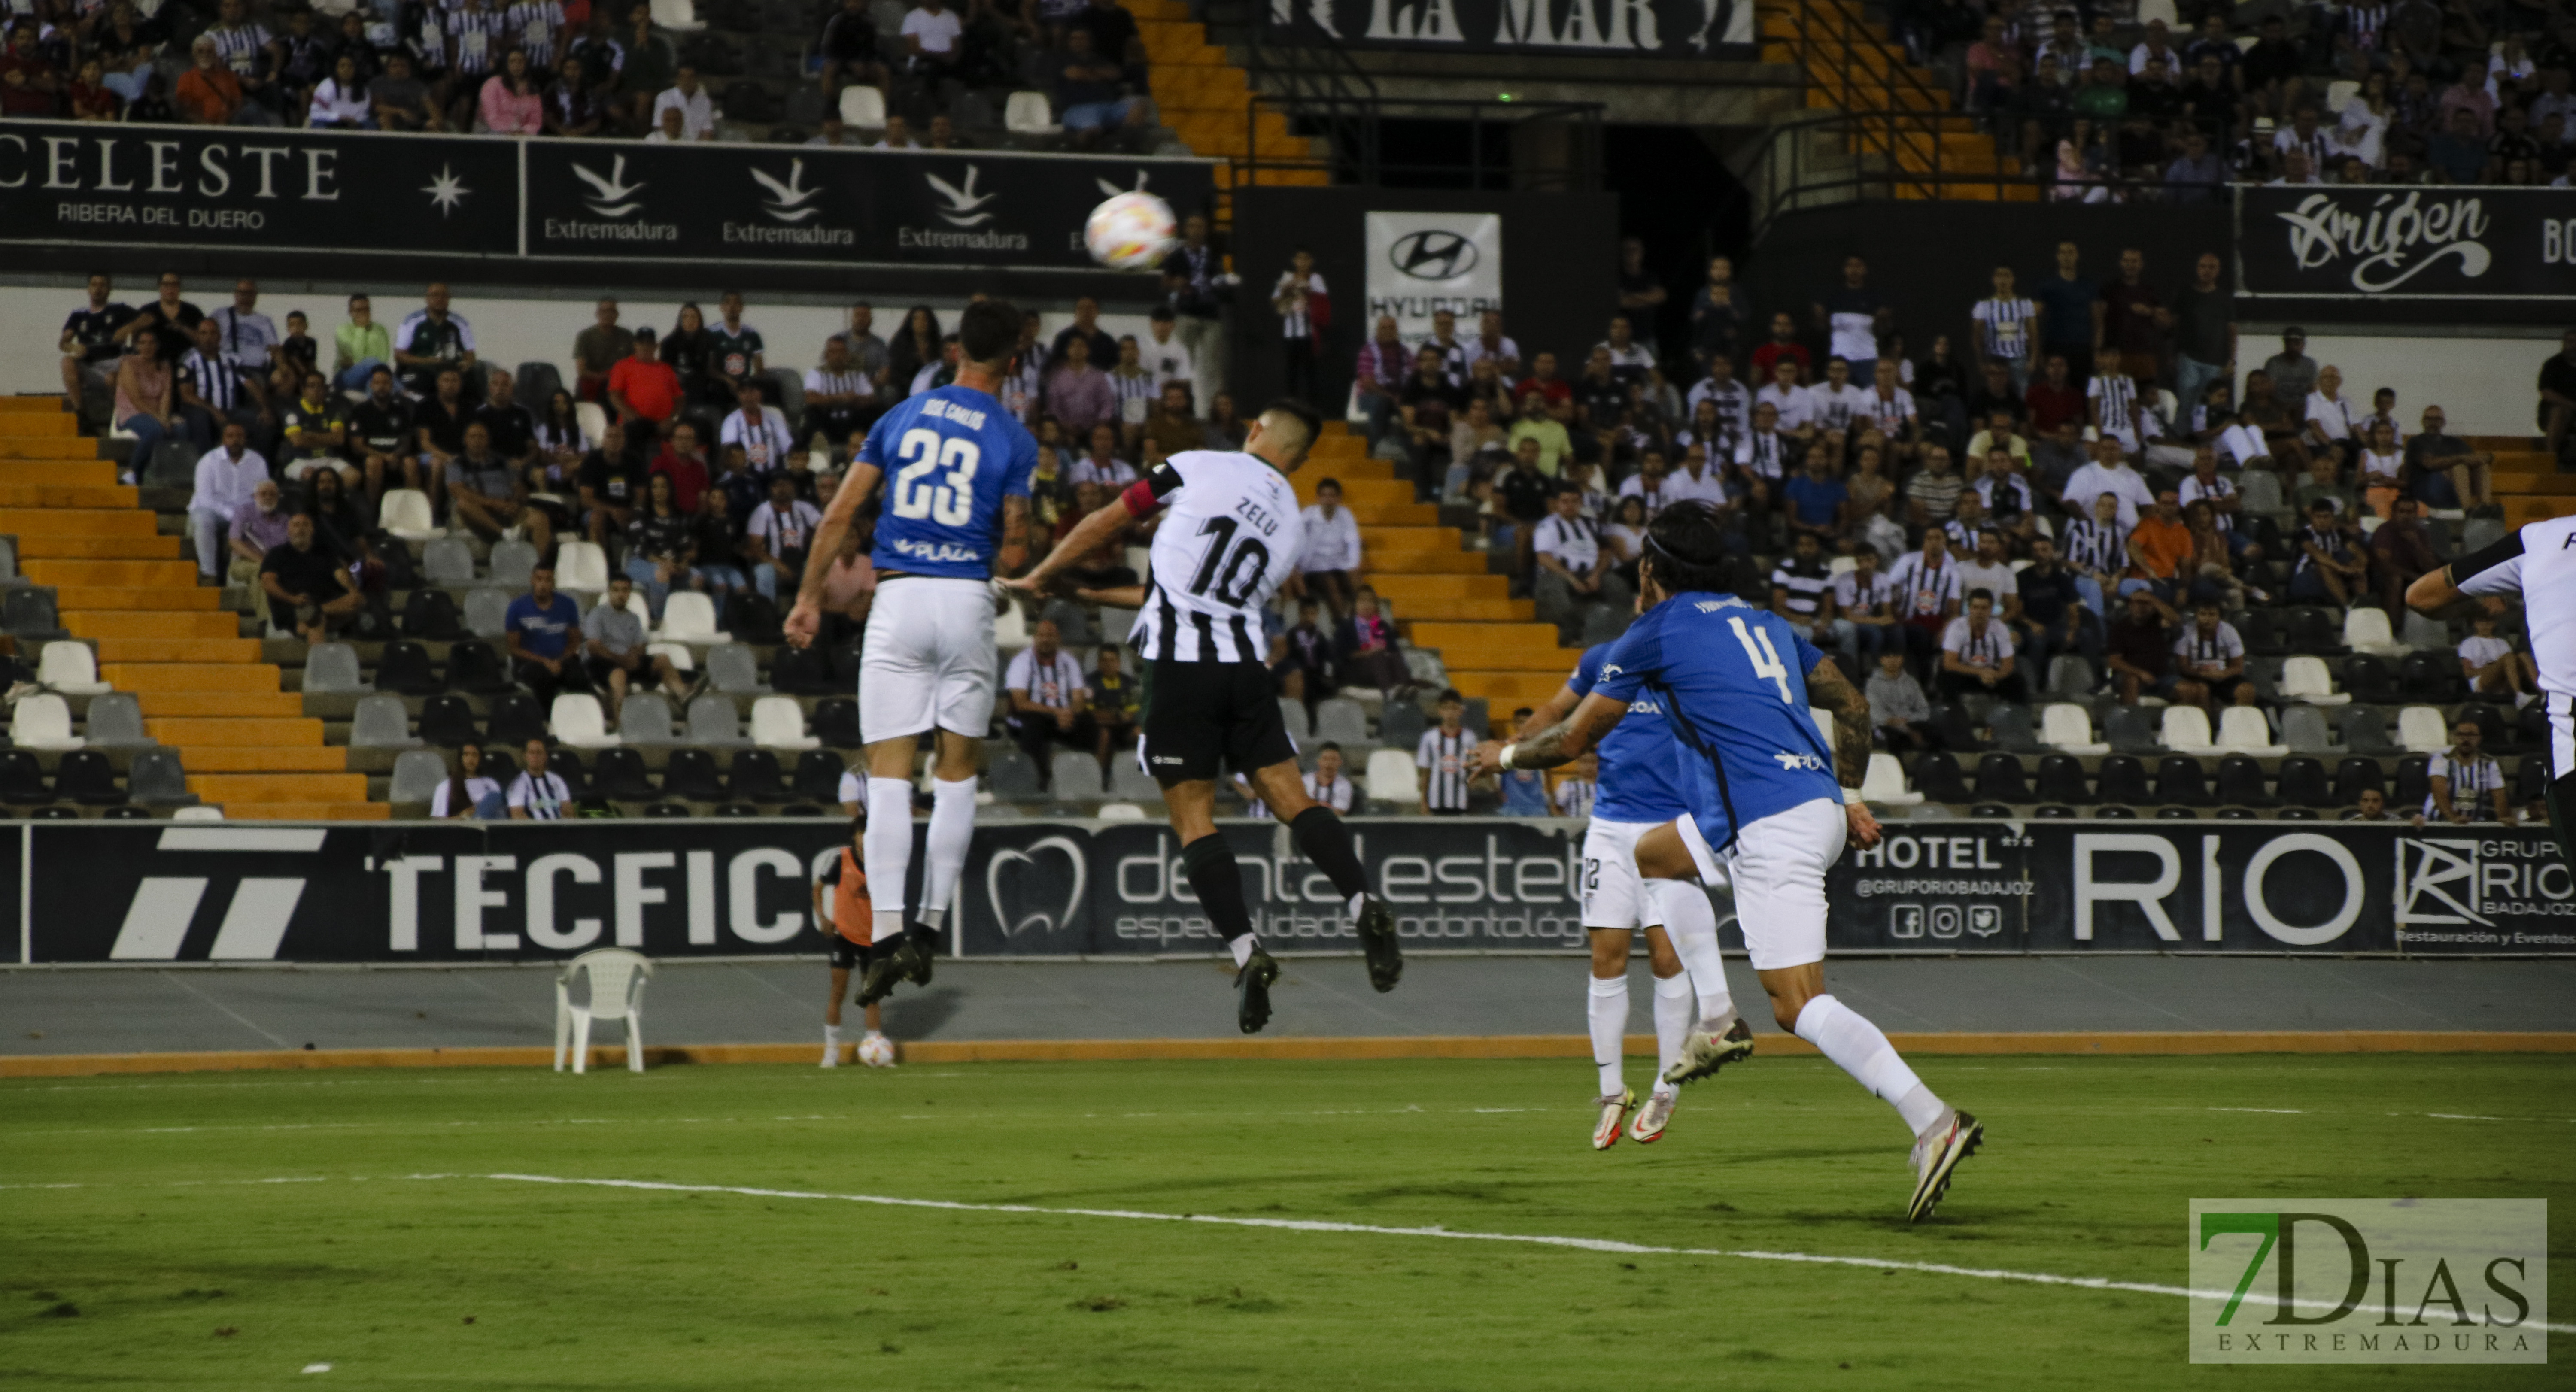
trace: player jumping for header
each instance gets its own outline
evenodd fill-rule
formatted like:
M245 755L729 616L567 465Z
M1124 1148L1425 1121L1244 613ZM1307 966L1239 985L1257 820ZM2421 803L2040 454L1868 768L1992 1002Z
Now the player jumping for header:
M996 398L1019 338L1020 313L1005 302L986 300L969 305L959 323L959 366L955 383L916 395L885 413L871 429L813 537L800 594L784 626L789 643L807 647L817 635L824 584L858 508L886 481L871 559L880 581L861 651L861 721L867 767L865 873L873 894L875 955L862 982L860 1001L869 1004L889 993L898 979L929 983L942 922L963 869L973 831L977 750L989 726L995 686L995 577L1022 564L1036 441ZM905 906L913 834L911 772L917 738L936 731L932 799L917 921L906 923Z
M1947 1105L1920 1081L1876 1026L1823 991L1827 871L1848 844L1875 845L1880 828L1858 795L1869 752L1867 702L1826 658L1781 620L1734 595L1734 565L1713 509L1695 500L1663 508L1648 528L1640 573L1648 611L1614 646L1593 689L1566 719L1536 735L1479 755L1495 768L1554 767L1578 756L1618 725L1636 699L1650 694L1669 722L1682 759L1687 814L1638 838L1635 864L1648 878L1731 882L1747 949L1781 1026L1806 1040L1896 1110L1915 1136L1910 1221L1930 1215L1958 1164L1977 1149L1983 1130L1974 1117ZM1721 1062L1734 1041L1696 1031L1675 1074L1691 1078ZM1810 692L1836 714L1836 748L1828 752L1809 713Z
M1058 572L1124 533L1133 522L1169 508L1149 547L1149 572L1131 639L1149 668L1140 757L1163 790L1186 878L1237 962L1238 1024L1247 1035L1263 1029L1279 968L1254 934L1238 864L1213 822L1214 790L1222 763L1247 776L1255 792L1347 903L1375 990L1391 991L1403 968L1393 913L1370 893L1349 831L1336 814L1308 797L1267 669L1261 635L1263 606L1292 576L1302 541L1299 502L1285 475L1299 467L1321 428L1317 415L1301 402L1281 401L1267 407L1249 429L1243 451L1184 451L1080 522L1027 576L1007 583L1012 590L1042 595Z

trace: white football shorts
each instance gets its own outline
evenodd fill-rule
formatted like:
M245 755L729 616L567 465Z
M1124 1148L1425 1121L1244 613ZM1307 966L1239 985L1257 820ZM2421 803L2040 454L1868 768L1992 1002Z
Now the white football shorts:
M1827 901L1824 876L1842 853L1848 837L1848 817L1839 801L1820 798L1744 825L1724 855L1714 852L1692 816L1677 819L1682 838L1704 877L1722 872L1732 883L1736 919L1756 971L1778 970L1820 961L1825 957Z
M987 735L997 687L994 597L988 581L942 577L904 576L884 580L878 589L863 640L858 699L862 737L868 743L917 735L936 727L977 738Z
M1582 848L1581 923L1588 929L1636 929L1661 922L1659 913L1650 902L1633 858L1636 842L1656 824L1606 821L1596 818L1589 823Z

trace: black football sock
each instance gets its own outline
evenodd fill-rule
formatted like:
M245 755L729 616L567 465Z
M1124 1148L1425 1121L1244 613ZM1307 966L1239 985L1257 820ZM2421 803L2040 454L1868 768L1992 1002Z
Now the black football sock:
M1222 938L1233 948L1239 965L1248 960L1250 948L1257 945L1245 900L1240 869L1220 833L1211 833L1184 846L1180 862L1195 894Z
M1364 870L1346 825L1331 809L1317 804L1298 814L1290 824L1292 836L1303 855L1325 873L1346 901L1369 892Z

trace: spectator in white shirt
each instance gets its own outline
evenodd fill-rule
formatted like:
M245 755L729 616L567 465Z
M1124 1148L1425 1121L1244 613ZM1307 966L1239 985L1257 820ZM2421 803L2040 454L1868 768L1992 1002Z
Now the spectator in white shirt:
M1354 588L1354 573L1361 568L1362 538L1353 514L1342 503L1342 487L1336 479L1326 477L1316 485L1316 503L1302 510L1303 543L1298 565L1306 588L1325 602L1337 620L1350 612Z
M315 88L308 110L308 126L317 129L355 129L376 130L381 128L373 116L365 84L359 78L355 59L345 52L336 59L332 75L323 79Z
M1533 587L1537 619L1558 625L1561 643L1570 644L1581 631L1582 605L1603 602L1623 610L1633 596L1612 570L1611 559L1601 547L1593 524L1581 516L1582 493L1570 484L1558 488L1550 514L1539 521L1533 530L1533 548L1536 564Z
M1176 334L1177 316L1170 304L1157 304L1149 318L1150 337L1139 345L1141 363L1154 379L1158 396L1166 386L1177 384L1195 392L1196 370L1193 355Z
M1733 461L1753 506L1764 506L1780 493L1791 460L1801 454L1797 443L1780 432L1778 407L1768 399L1755 406L1752 426L1737 444Z
M1597 793L1598 759L1597 751L1588 751L1573 764L1570 774L1558 782L1552 796L1558 816L1575 819L1590 818Z
M223 426L220 446L199 456L188 511L202 579L211 584L217 577L227 551L226 542L233 518L245 507L257 507L257 486L271 477L266 459L248 447L246 429L240 421L228 421Z
M1870 670L1882 650L1902 652L1903 639L1898 635L1893 607L1894 590L1880 568L1878 551L1864 546L1853 551L1854 567L1833 579L1832 590L1835 613L1834 635L1843 651L1862 670Z
M1609 352L1612 373L1623 381L1642 382L1654 371L1655 361L1652 351L1633 339L1633 323L1626 314L1612 316L1609 325L1607 339L1596 346L1596 350L1605 349Z
M2210 502L2215 524L2222 533L2233 531L2236 514L2241 510L2242 501L2235 484L2218 473L2215 451L2205 443L2195 449L2192 475L2181 482L2178 499L2186 510L2194 501Z
M1302 777L1308 798L1340 814L1349 814L1355 802L1356 787L1346 774L1344 756L1338 743L1326 742L1318 750L1315 769Z
M561 776L548 771L549 750L544 738L531 738L522 750L524 770L511 781L504 797L509 816L513 820L561 820L572 797L568 784Z
M1476 363L1487 358L1495 359L1499 373L1506 382L1520 378L1521 352L1516 342L1503 333L1502 319L1499 311L1487 310L1481 313L1478 334L1463 343L1463 369L1471 373Z
M1031 632L1031 645L1013 658L1004 675L1007 704L1006 724L1013 738L1036 764L1041 789L1052 790L1051 746L1058 743L1087 749L1092 742L1087 713L1089 693L1078 662L1060 647L1060 630L1052 620L1041 620ZM1103 790L1107 781L1103 766Z
M1095 484L1110 490L1122 489L1140 477L1133 465L1116 457L1119 432L1115 426L1104 423L1093 427L1089 436L1090 452L1076 461L1069 472L1069 479L1074 485Z
M708 141L713 139L715 114L711 96L701 83L696 69L692 64L682 63L676 69L674 86L656 95L652 110L652 122L673 140ZM669 131L664 112L679 111L682 123L676 132Z
M1835 433L1846 432L1865 419L1872 389L1851 382L1849 360L1836 356L1827 358L1825 382L1808 390L1817 428L1821 431ZM1884 364L1892 377L1896 364L1890 361Z
M2472 615L2473 635L2457 645L2462 672L2474 695L2513 695L2518 709L2535 700L2536 671L2532 657L2515 651L2511 642L2495 634L2496 616L2481 610Z
M1935 686L1951 699L1973 692L1982 692L2006 699L2025 699L2024 681L2016 669L2012 629L1994 614L1994 592L1981 588L1969 591L1964 612L1945 626L1941 641L1942 656Z
M755 510L746 525L745 547L755 587L763 597L775 601L782 583L791 594L802 582L811 540L822 518L818 508L797 498L794 476L782 469L770 475L768 502Z
M1669 491L1670 467L1663 451L1651 447L1642 452L1638 469L1621 482L1616 497L1623 499L1632 497L1642 499L1648 519L1674 498Z
M907 69L915 74L930 73L945 75L954 69L960 57L964 24L960 14L946 8L942 0L923 0L922 4L906 12L898 32L905 48Z
M2135 380L2119 372L2096 374L2086 386L2090 422L2104 438L2117 438L2128 454L2141 453L2148 434L2142 421L2142 395Z
M2335 451L2341 468L2351 466L2358 452L2360 440L2360 414L2341 392L2342 378L2339 367L2329 364L2320 369L2315 390L2306 397L2304 428L2305 438L2313 449Z
M1663 482L1665 503L1693 499L1709 502L1714 507L1723 508L1730 502L1720 469L1712 467L1710 449L1695 441L1684 452L1683 467L1670 473Z
M2060 500L2074 517L2090 516L2093 500L2106 492L2117 498L2118 526L2124 536L2136 527L2139 508L2154 506L2155 494L2143 477L2130 465L2118 441L2107 436L2094 442L2094 461L2074 471Z
M223 354L235 358L247 369L263 376L270 362L271 350L281 337L274 322L256 309L260 291L255 281L245 278L235 282L233 304L214 311L208 318L217 328L218 346Z
M1785 434L1802 441L1812 439L1815 433L1817 412L1812 392L1797 384L1797 362L1784 355L1774 363L1774 380L1755 394L1756 407L1766 404L1773 406L1777 413L1777 428Z
M758 382L746 381L737 392L738 409L727 415L720 427L719 446L742 445L749 468L756 473L767 473L785 467L794 442L782 410L763 405L764 390Z

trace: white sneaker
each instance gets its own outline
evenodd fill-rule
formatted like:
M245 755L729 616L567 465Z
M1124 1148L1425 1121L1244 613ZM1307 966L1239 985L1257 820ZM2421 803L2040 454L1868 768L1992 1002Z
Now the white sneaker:
M1642 1144L1649 1144L1659 1139L1668 1124L1677 1100L1676 1094L1669 1090L1651 1091L1648 1099L1638 1111L1628 1130L1630 1138Z
M1957 1164L1975 1153L1983 1138L1983 1127L1972 1114L1954 1108L1916 1141L1911 1157L1917 1179L1907 1213L1909 1223L1929 1217L1946 1191Z
M1620 1094L1603 1095L1596 1099L1601 1113L1591 1140L1595 1150L1605 1150L1614 1145L1619 1138L1627 1112L1636 1105L1633 1089L1623 1088Z
M819 1066L823 1068L835 1068L840 1066L841 1045L835 1042L825 1045Z

